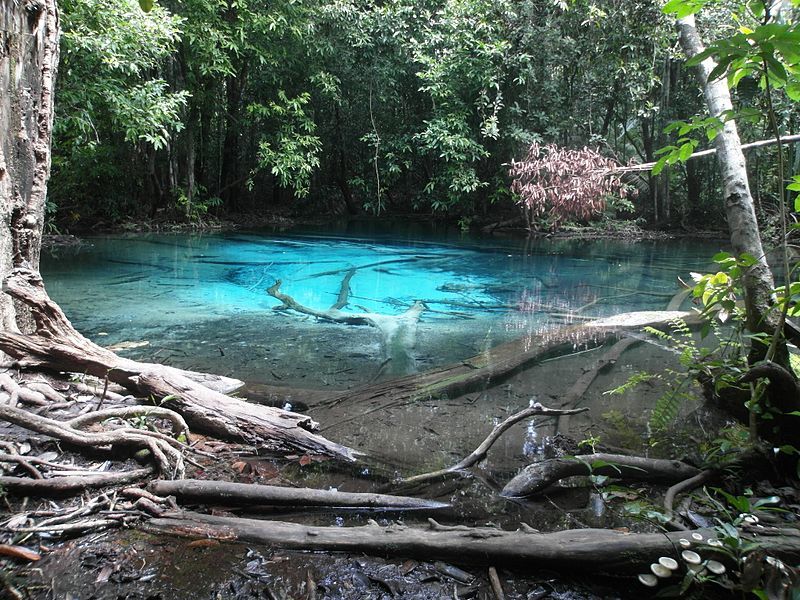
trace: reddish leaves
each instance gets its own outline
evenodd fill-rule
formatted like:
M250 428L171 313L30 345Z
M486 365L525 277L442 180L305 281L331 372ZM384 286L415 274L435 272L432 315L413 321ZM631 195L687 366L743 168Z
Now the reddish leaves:
M630 191L619 177L611 174L614 168L619 166L614 160L604 157L598 152L585 147L581 150L564 148L553 144L542 146L535 142L531 146L525 159L519 162L513 161L509 173L513 180L511 190L519 196L519 201L531 227L541 217L549 217L552 228L556 229L561 222L568 219L586 221L599 216L605 206L606 196L613 194L626 197Z

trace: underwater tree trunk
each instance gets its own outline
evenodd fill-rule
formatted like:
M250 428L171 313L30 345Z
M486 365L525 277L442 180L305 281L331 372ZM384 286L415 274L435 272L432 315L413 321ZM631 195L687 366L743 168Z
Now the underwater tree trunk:
M53 93L59 53L59 18L55 0L43 0L39 2L4 1L0 6L0 280L10 273L13 268L22 266L38 270L46 193L50 169L50 150L53 116ZM0 329L30 331L33 321L22 306L16 305L9 296L0 292Z
M730 231L732 247L736 255L749 254L756 259L755 265L745 271L743 281L748 331L772 334L778 325L778 313L772 310L774 281L765 257L746 170L746 164L735 120L726 120L722 130L714 140L719 170L722 179L725 209ZM732 110L731 98L725 77L710 81L708 76L717 65L710 56L696 66L696 75L703 92L710 116L721 118L726 111ZM704 47L695 24L694 15L678 19L679 40L686 57L690 59L703 51ZM751 359L762 359L767 347L757 341L751 347Z
M613 317L588 322L584 324L522 337L496 346L468 359L420 373L378 382L370 385L338 394L312 408L332 406L346 402L362 410L389 402L398 402L439 397L454 397L478 390L484 390L541 361L578 348L592 348L600 346L621 332L633 330L637 331L646 325L658 327L676 318L682 318L692 323L696 318L695 313L679 311L642 311L617 315Z

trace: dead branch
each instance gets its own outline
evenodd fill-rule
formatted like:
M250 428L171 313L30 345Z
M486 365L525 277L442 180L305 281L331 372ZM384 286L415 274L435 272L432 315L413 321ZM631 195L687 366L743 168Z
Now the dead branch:
M223 482L224 481L192 480L168 481L152 481L148 489L155 494L162 496L175 496L184 502L207 503L229 506L317 506L363 508L389 510L435 510L449 507L449 504L418 498L368 493L354 493L304 488L292 488L264 485Z
M500 423L496 425L486 438L473 452L456 464L444 469L410 477L397 481L395 485L402 485L417 484L422 482L440 478L449 474L465 470L477 464L485 458L489 450L505 431L518 422L531 417L540 416L555 416L585 412L589 408L566 410L550 409L537 403L532 406L510 416Z
M417 325L421 314L426 309L426 305L418 300L404 312L398 315L392 315L364 312L344 312L340 310L349 303L349 283L356 270L350 268L343 279L337 300L328 310L320 310L300 304L292 297L280 291L281 281L277 279L274 285L267 289L267 293L282 303L277 309L282 310L288 309L326 321L351 325L367 325L377 329L381 334L381 346L384 359L391 361L390 365L395 373L408 372L413 364L412 352L415 342Z
M608 172L611 174L616 174L629 172L646 171L651 171L657 162L651 162L634 165L617 167ZM742 150L747 150L778 144L778 139L767 139L740 145ZM712 148L706 150L695 152L686 159L691 160L716 154L716 148ZM788 136L782 136L780 142L783 143L795 143L800 141L800 135L790 135Z
M680 481L696 475L700 472L697 468L676 460L654 459L613 454L594 453L594 454L544 460L527 466L505 486L501 493L503 497L518 498L530 496L538 493L564 478L575 476L601 475L609 477L649 481L653 480Z

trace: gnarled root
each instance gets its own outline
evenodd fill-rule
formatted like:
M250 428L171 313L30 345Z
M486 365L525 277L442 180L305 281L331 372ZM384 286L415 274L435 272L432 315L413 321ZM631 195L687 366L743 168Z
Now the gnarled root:
M125 446L146 449L150 452L162 474L172 478L182 478L185 470L183 456L180 450L181 443L161 433L130 428L125 428L101 432L86 432L79 428L88 424L123 414L127 416L146 415L164 417L167 413L166 409L151 407L127 407L120 409L111 409L77 417L69 421L63 422L33 414L13 406L0 405L0 419L32 431L53 437L67 443L82 447L102 447ZM178 423L182 431L189 431L180 416L175 414L169 417L173 424Z

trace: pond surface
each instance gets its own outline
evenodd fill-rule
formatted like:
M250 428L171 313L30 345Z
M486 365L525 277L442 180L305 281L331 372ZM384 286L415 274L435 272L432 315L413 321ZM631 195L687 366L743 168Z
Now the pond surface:
M662 310L677 290L677 277L710 268L709 258L719 249L717 245L692 241L622 241L481 239L454 232L405 226L404 231L364 224L343 231L298 229L288 233L156 234L116 235L87 238L83 247L57 250L43 257L41 269L49 292L81 332L102 345L119 347L126 356L232 375L247 381L322 388L346 388L380 378L458 361L504 341L574 321L632 310ZM418 325L401 340L411 360L388 365L387 332L368 327L325 322L295 311L274 311L281 303L265 291L280 279L281 291L309 309L326 310L336 303L348 274L350 292L342 311L397 317L419 300L425 304ZM398 320L384 320L396 329Z

